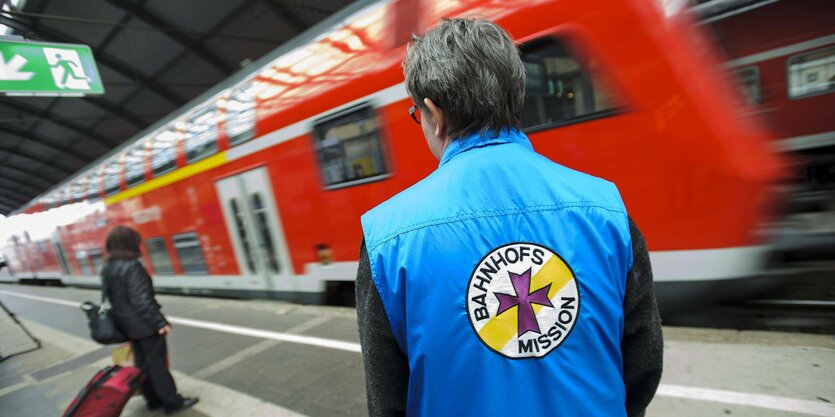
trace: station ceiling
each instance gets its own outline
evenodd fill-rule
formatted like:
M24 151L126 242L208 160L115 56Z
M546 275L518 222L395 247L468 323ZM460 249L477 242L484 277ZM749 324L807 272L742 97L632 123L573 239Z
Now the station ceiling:
M252 62L349 4L350 0L1 0L0 23L10 29L6 34L20 36L30 40L88 44L94 53L105 90L105 95L80 98L34 97L0 97L0 214L10 213L99 158L134 135Z

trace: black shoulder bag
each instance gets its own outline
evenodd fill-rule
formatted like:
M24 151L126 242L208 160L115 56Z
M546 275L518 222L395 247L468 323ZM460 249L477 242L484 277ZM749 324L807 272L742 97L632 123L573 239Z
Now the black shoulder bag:
M81 306L82 311L87 315L91 338L95 341L101 344L113 344L126 342L128 339L117 327L109 313L111 307L107 295L106 279L103 273L101 274L102 286L102 305L98 306L89 301L83 303Z

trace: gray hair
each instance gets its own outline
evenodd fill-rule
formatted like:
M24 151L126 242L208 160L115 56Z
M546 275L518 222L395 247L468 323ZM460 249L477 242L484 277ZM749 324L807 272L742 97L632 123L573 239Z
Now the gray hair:
M407 89L412 99L421 109L425 109L424 98L429 98L443 110L448 120L448 136L453 139L477 132L484 133L510 127L519 127L525 92L525 71L516 46L508 34L499 26L485 19L473 18L445 18L433 29L423 35L413 35L403 63Z

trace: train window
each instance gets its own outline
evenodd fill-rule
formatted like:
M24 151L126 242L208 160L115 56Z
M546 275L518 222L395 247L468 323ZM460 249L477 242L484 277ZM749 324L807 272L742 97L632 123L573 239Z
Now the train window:
M47 197L43 203L44 207L44 210L49 210L55 208L59 206L57 201L56 196L52 195L52 196Z
M218 149L217 138L217 111L215 107L211 105L197 111L189 116L185 124L184 142L184 146L188 162L194 162L216 153Z
M254 84L250 81L233 90L228 99L224 101L226 110L225 125L225 129L230 145L236 145L248 141L254 137L255 115L255 97Z
M241 241L245 255L247 267L251 273L256 273L254 258L252 250L252 245L250 241L250 237L247 233L245 223L244 214L236 198L232 198L230 201L230 207L233 214L238 235Z
M88 187L87 182L87 177L82 177L75 182L70 186L71 192L71 202L79 202L84 200L87 196L88 191L87 190Z
M155 137L151 145L151 165L154 176L158 176L171 171L176 168L176 143L179 135L173 130L168 130L161 133Z
M120 188L120 183L121 165L118 160L114 160L108 164L105 168L104 173L104 182L105 192L107 196L113 195L119 192Z
M314 127L314 141L323 183L327 189L363 183L382 178L388 173L377 118L373 107L365 105L359 108L354 108L319 121Z
M142 183L145 179L145 161L146 151L143 144L129 151L125 156L125 172L126 182L129 187Z
M255 220L256 226L260 233L262 243L266 252L267 259L270 270L274 273L279 273L279 264L271 232L269 229L269 222L266 209L260 193L253 193L251 196L251 201L253 216Z
M759 68L756 66L749 66L738 69L735 71L741 85L745 97L748 104L755 105L760 103L761 99L761 92Z
M831 47L826 49L809 52L791 57L788 61L788 79L789 97L795 99L815 95L827 93L835 91L835 47Z
M546 39L521 47L522 59L527 75L525 100L522 116L522 124L526 131L537 130L584 121L592 118L611 114L616 107L610 90L605 88L599 74L599 65L594 59L576 56L562 41L554 39Z
M71 191L69 187L64 189L57 192L58 194L57 201L59 206L65 205L71 203Z
M103 180L102 176L98 173L89 175L89 181L87 189L87 196L88 200L93 201L100 199L100 194L102 186Z
M89 264L86 251L78 251L74 254L76 255L76 259L80 267L81 275L92 275L90 268L90 264Z
M52 208L54 204L54 198L50 196L49 196L39 199L39 203L43 206L43 210L48 210Z
M153 271L157 275L173 275L174 271L167 245L164 238L158 237L156 238L150 238L145 241L145 246L151 261Z
M208 270L205 263L198 235L193 232L188 233L184 233L173 236L174 246L182 268L184 273L192 275L199 274L206 274Z
M94 274L100 274L102 269L103 263L103 258L100 249L91 249L88 254L92 263L94 267Z

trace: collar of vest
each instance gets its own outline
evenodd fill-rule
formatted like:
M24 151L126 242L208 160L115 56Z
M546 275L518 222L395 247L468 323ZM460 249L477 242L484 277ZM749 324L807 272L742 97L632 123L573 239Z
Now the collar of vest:
M529 149L534 149L526 135L520 130L513 128L508 129L503 129L497 133L493 131L482 133L478 132L452 140L447 146L441 159L439 166L443 165L456 156L469 150L482 147L511 143L515 143L523 146Z

